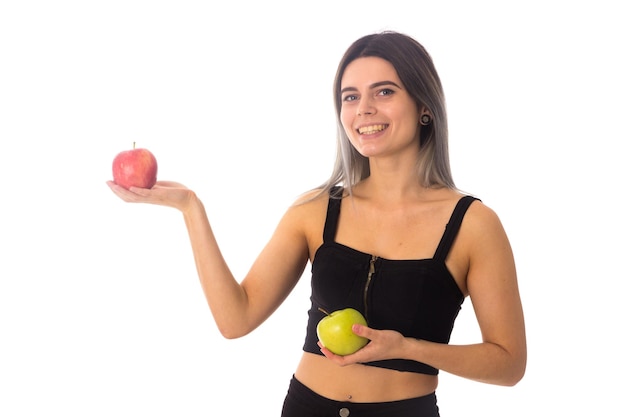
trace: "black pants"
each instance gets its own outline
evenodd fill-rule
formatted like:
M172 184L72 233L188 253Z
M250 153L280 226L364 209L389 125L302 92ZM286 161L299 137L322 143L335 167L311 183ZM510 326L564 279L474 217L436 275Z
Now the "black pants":
M397 401L373 403L357 403L337 401L328 399L314 392L300 382L294 377L291 381L283 406L282 417L439 417L437 402L435 393L421 397Z

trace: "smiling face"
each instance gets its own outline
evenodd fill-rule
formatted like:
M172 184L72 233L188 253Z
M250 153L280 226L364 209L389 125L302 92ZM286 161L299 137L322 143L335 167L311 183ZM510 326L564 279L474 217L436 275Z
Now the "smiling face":
M419 146L419 116L426 110L420 109L404 87L391 63L379 57L363 57L354 60L346 67L341 80L341 105L340 120L345 131L352 144L360 154L366 157L375 157L388 156L398 152L405 151L417 154Z

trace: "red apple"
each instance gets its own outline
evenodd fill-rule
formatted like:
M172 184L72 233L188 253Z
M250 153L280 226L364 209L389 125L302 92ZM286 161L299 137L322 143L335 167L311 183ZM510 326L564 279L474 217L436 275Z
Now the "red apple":
M120 152L114 159L112 165L113 179L115 183L127 189L131 187L147 188L151 188L156 184L157 168L158 168L155 156L148 150L144 148L137 148L133 147L133 149Z

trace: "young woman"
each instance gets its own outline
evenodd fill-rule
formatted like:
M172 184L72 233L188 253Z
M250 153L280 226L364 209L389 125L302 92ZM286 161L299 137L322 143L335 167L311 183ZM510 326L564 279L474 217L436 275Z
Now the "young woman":
M312 299L302 357L294 374L283 407L283 417L345 416L439 416L436 394L439 370L485 383L514 386L524 375L526 363L525 327L512 250L498 216L478 199L460 192L455 186L450 171L447 144L447 119L441 83L429 54L413 39L397 32L384 32L359 38L346 52L337 71L334 89L339 128L337 161L330 179L316 190L308 191L287 210L270 240L241 282L232 275L215 239L202 202L194 192L177 183L159 182L151 189L124 189L109 181L112 191L125 201L160 204L181 210L190 238L201 284L218 328L226 338L237 338L250 333L272 314L296 285L309 261L312 267ZM352 307L364 314L369 325L355 325L351 331L370 340L367 345L352 355L334 355L317 341L316 326L324 314L319 308L329 311ZM450 334L462 303L468 295L472 300L483 341L468 345L449 345Z

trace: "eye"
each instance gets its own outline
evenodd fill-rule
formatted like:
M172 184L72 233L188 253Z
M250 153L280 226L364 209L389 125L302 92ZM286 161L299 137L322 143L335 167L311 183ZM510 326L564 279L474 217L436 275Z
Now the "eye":
M395 93L395 91L389 88L383 88L385 89L381 89L378 93L378 95L383 96L387 96L391 95Z
M357 98L357 96L352 94L350 95L345 95L342 99L342 101L346 102L350 102L356 100Z

